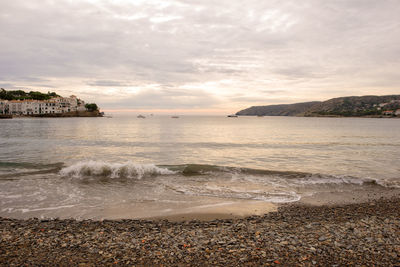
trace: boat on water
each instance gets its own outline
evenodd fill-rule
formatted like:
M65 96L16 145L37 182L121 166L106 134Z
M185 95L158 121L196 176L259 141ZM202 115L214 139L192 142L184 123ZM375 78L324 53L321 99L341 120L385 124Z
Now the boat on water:
M231 117L236 118L238 117L238 115L232 114L227 116L227 117Z
M171 116L171 118L175 118L176 119L180 117L178 116Z
M146 118L146 117L142 115L138 115L137 118L142 118L142 119Z
M12 115L6 114L0 114L0 119L11 119L14 117Z

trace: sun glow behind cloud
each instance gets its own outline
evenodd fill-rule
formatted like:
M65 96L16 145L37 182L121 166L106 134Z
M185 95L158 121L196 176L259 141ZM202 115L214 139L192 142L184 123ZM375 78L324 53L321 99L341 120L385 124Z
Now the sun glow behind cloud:
M309 0L303 1L217 1L95 0L58 1L42 0L22 1L22 0L0 2L1 51L0 86L9 89L19 88L56 91L62 94L75 94L90 101L95 101L105 110L134 110L163 111L178 110L189 113L220 112L232 112L251 105L272 104L324 99L346 95L385 94L398 93L400 81L400 51L397 45L400 41L400 5L394 1L377 2L372 0L326 1Z

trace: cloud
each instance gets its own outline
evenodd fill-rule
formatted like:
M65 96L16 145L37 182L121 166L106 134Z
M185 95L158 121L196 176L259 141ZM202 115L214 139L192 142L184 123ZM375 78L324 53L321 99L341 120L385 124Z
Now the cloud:
M283 94L287 93L287 90L262 90L261 92L264 94L274 95L275 94Z
M0 83L14 87L20 87L37 89L54 87L57 91L84 95L109 107L129 104L119 100L127 97L136 105L151 108L170 107L174 104L184 106L185 101L193 107L209 107L217 105L234 108L238 100L234 97L238 92L243 94L242 101L252 105L254 99L262 99L276 91L276 99L295 99L315 100L338 96L338 92L343 92L347 95L356 95L371 92L375 94L395 93L400 85L399 75L396 70L400 69L400 33L399 20L400 6L396 0L383 1L363 0L333 1L307 0L303 1L251 0L245 2L228 0L215 1L157 0L141 1L81 0L73 1L29 0L0 1L0 42L2 46L0 53ZM172 89L176 102L167 89ZM220 81L232 80L229 85Z
M14 88L14 85L10 83L0 83L0 88Z
M135 94L129 95L122 99L118 99L114 102L104 104L104 108L112 108L116 106L123 109L150 109L154 108L163 109L199 109L212 107L221 102L219 100L202 91L190 91L170 89L158 90L143 90Z
M95 81L87 82L87 85L91 86L106 87L126 87L131 86L129 83L117 81L107 80L97 80Z

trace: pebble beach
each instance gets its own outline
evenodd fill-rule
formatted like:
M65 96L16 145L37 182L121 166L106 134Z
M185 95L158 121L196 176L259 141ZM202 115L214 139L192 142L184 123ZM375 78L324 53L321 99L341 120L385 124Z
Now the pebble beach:
M203 221L195 220L174 222L166 220L105 220L101 221L83 220L45 220L33 219L23 220L0 218L0 266L99 266L103 265L114 266L350 266L400 266L400 198L390 198L371 201L357 204L314 206L299 204L281 205L277 211L261 216L252 216L244 218Z

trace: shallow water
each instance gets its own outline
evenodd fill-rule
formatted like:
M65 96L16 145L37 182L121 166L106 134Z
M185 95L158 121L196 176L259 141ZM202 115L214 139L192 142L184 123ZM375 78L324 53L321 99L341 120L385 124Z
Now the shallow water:
M0 121L0 216L23 218L34 217L115 218L137 218L161 216L205 206L222 205L233 202L254 201L277 203L297 201L303 197L323 192L342 192L367 191L376 188L400 188L400 119L263 117L241 117L237 118L188 116L173 119L168 116L155 116L139 119L135 117L123 116L111 118L69 118L55 119L45 118L35 119L25 118Z

